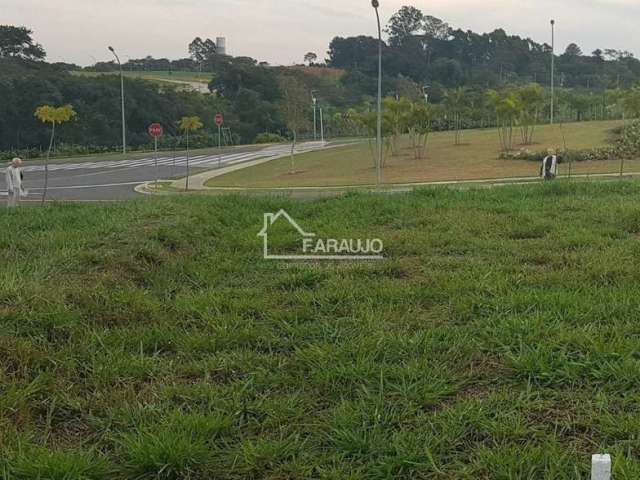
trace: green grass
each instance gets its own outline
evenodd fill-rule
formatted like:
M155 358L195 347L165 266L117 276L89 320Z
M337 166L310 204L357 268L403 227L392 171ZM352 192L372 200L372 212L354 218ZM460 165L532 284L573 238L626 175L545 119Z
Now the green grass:
M201 75L197 72L185 72L153 71L125 71L124 74L128 77L148 80L161 83L172 82L174 81L192 83L203 83L208 84L212 78L212 74L204 72ZM71 72L76 75L92 77L111 74L112 75L118 73L110 72L96 72L83 71L79 72Z
M463 145L455 146L453 132L441 132L430 135L426 158L416 160L408 137L402 140L400 153L396 156L388 156L383 173L383 182L388 183L410 183L534 176L538 175L539 165L535 162L516 160L501 160L499 139L497 129L463 131L462 136ZM260 188L353 185L374 184L376 179L371 146L365 141L348 147L299 155L296 160L295 173L291 174L290 159L285 158L211 179L206 185L213 187L243 187ZM535 144L527 147L516 145L517 149L527 149L533 151L545 151L549 148L563 149L566 141L567 148L574 150L587 149L605 145L613 129L623 123L616 121L601 122L586 122L552 126L546 125L536 127ZM619 172L619 161L601 161L574 164L573 173L580 174ZM640 171L640 161L627 162L627 171ZM566 175L568 166L564 164L559 171ZM519 139L519 131L514 131L514 138Z
M587 479L591 453L609 451L615 458L616 480L640 476L639 310L640 250L639 182L534 185L484 190L427 189L400 195L351 194L346 197L303 202L274 198L185 196L106 205L59 204L0 214L0 479L369 479ZM263 213L285 208L304 228L324 236L383 238L387 258L384 262L341 264L272 263L261 260L260 231Z

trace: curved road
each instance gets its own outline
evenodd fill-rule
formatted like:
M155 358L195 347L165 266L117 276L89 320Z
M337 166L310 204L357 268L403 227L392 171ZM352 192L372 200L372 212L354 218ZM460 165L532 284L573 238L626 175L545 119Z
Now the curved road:
M178 157L168 156L164 153L159 154L157 169L153 156L129 160L77 161L49 164L49 180L48 199L56 200L99 201L131 199L141 195L134 191L136 186L156 178L165 179L186 176L186 156L184 152L180 152ZM275 145L257 149L250 146L226 152L219 156L215 154L200 155L196 153L190 157L190 165L192 174L207 170L248 162L261 158L278 157L290 152L290 145ZM37 200L41 196L44 183L44 167L41 162L31 162L23 168L25 178L25 185L29 193L25 200ZM299 153L326 148L321 142L310 142L299 145L296 150ZM6 200L5 167L0 169L0 199Z

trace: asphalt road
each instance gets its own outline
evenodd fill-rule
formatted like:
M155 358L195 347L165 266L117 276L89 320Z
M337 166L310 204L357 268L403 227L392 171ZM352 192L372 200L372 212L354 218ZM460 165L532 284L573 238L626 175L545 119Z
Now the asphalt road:
M171 155L159 155L157 169L154 156L128 160L110 160L86 162L76 160L62 163L49 164L49 184L47 198L53 200L98 201L125 200L141 196L135 190L136 186L148 181L186 176L186 155L182 152L175 158ZM221 155L191 155L190 160L190 168L192 173L248 162L261 158L282 156L290 151L290 145L277 145L258 149L254 147L241 148ZM42 194L44 182L44 165L33 162L23 167L25 188L28 190L27 201L38 200ZM298 145L297 151L301 152L322 149L324 145L318 141ZM0 169L0 198L3 202L7 196L5 177L5 167Z

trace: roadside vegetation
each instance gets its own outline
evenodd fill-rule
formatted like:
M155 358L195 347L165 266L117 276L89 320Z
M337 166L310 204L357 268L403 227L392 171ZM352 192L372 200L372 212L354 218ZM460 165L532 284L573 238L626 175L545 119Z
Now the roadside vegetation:
M587 478L591 453L606 451L614 455L616 480L638 478L639 377L637 312L640 307L638 182L536 185L481 191L431 189L395 196L351 195L344 198L305 202L269 199L185 197L106 205L56 205L0 215L0 374L0 478L70 480L214 478L235 479L317 479ZM264 262L259 233L263 214L283 207L308 230L326 236L383 239L387 259L381 263L287 264Z

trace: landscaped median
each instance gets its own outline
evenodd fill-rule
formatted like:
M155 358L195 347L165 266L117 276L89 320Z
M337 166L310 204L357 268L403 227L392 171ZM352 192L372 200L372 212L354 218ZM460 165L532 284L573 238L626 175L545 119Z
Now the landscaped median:
M186 196L157 197L116 204L58 204L2 214L0 280L0 478L70 479L213 478L238 479L338 479L587 478L593 453L612 454L616 479L638 478L639 381L640 183L627 181L607 183L556 183L464 191L434 187L392 196L363 194L306 202L269 198ZM382 262L311 262L264 260L261 233L264 215L282 210L317 238L378 238L384 245Z
M531 177L539 176L540 163L521 159L502 159L498 130L494 129L462 131L459 145L454 145L454 132L437 132L430 135L425 158L416 159L410 138L405 136L398 143L398 153L394 156L385 148L385 163L382 173L383 184L395 185ZM212 177L205 182L205 186L213 188L223 187L252 188L322 187L370 185L376 184L375 154L375 142L363 141L339 149L307 153L297 157L293 173L288 157L270 162ZM538 153L553 149L559 152L600 148L611 142L616 130L622 126L621 121L609 121L536 126L533 145L517 146L516 151ZM620 160L600 160L573 163L571 175L588 175L618 173L620 169ZM640 161L634 160L625 163L627 171L640 171ZM560 175L569 174L569 163L560 165Z

